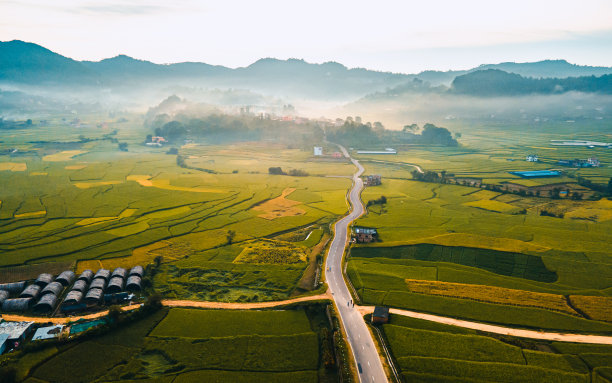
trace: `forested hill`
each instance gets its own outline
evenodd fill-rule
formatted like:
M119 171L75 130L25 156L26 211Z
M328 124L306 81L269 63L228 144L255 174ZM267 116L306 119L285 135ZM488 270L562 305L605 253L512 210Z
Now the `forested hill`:
M451 86L450 92L454 93L484 97L493 96L512 96L534 94L555 94L573 91L591 93L612 94L612 75L592 76L561 78L526 78L514 73L509 73L495 69L489 69L470 73L456 77Z

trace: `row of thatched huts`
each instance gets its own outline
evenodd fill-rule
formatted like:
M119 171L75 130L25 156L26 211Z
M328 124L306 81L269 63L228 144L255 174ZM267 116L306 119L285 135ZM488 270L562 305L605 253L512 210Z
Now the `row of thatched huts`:
M73 307L84 303L88 306L98 305L105 295L113 295L124 291L137 292L141 290L142 279L144 272L143 266L135 266L129 270L119 267L112 271L105 269L100 269L94 274L92 270L84 270L77 279L74 272L68 270L61 273L54 280L53 275L46 273L40 274L32 284L26 286L26 281L0 284L0 306L3 312L24 312L33 307L34 312L45 313L52 312L56 307L65 288L72 285L71 289L65 298L62 307ZM18 297L10 298L11 295L18 295Z

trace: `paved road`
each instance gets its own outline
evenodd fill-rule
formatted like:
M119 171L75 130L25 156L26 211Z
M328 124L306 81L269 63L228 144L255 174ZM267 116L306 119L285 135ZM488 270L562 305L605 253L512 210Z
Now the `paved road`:
M356 364L362 368L359 377L360 382L387 382L387 378L373 340L369 331L358 308L348 304L352 298L343 277L342 268L342 261L348 237L347 230L351 222L363 214L364 210L360 197L360 193L363 187L363 182L359 177L364 171L363 167L355 160L350 158L358 170L353 177L354 184L349 195L349 199L353 208L351 212L335 224L335 236L330 246L326 263L326 279L330 290L339 312ZM346 150L340 147L346 158L350 157Z

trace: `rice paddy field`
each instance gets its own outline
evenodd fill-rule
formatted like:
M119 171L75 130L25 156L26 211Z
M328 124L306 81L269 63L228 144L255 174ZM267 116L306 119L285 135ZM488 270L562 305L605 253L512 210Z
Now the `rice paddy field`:
M266 382L326 382L337 381L334 371L325 369L321 360L325 333L329 327L323 306L310 306L287 311L234 311L179 309L162 310L150 316L91 339L44 349L32 355L27 362L22 358L18 362L24 366L17 371L29 382L70 383L100 381L165 381Z
M151 263L157 256L162 258L162 268L156 276L160 291L174 297L228 300L262 300L286 297L292 293L308 265L307 253L319 243L273 243L272 237L307 228L311 231L328 230L328 223L347 210L345 194L350 184L349 179L326 176L350 175L354 168L346 161L318 161L312 158L311 148L292 148L272 142L246 143L226 145L188 144L178 148L180 155L186 158L187 167L178 166L177 155L166 154L167 148L148 147L142 144L146 134L139 116L133 115L123 118L92 115L75 122L70 118L59 116L26 131L1 131L0 184L7 186L0 189L0 275L5 282L18 277L18 273L1 272L19 266L53 268L52 263L73 264L76 270ZM275 166L287 171L294 169L306 171L309 175L300 177L268 174L268 168ZM109 138L129 143L127 152L120 151Z
M612 241L612 202L604 198L597 201L541 198L500 193L473 187L412 181L410 173L416 164L427 170L446 170L465 177L497 178L495 182L514 181L507 171L546 168L546 164L527 163L516 150L526 137L518 133L516 142L502 141L494 132L476 149L477 138L472 138L461 148L408 148L396 156L364 156L366 174L383 174L383 185L365 188L362 201L375 200L384 194L387 204L373 206L354 225L378 228L379 242L351 246L347 272L363 304L385 305L486 322L540 329L569 330L579 332L612 333L612 252L609 246ZM585 148L550 147L550 151L562 151L561 155L573 158L594 154ZM584 170L602 178L609 177L607 163L603 168ZM550 136L535 134L536 146L546 148ZM552 179L538 179L533 184L542 184ZM542 215L542 211L552 213L554 217ZM602 163L608 154L601 152Z
M399 316L392 316L390 322L381 326L396 364L406 382L608 382L612 377L609 370L609 363L612 350L612 346L533 341L504 336L492 336L476 331Z

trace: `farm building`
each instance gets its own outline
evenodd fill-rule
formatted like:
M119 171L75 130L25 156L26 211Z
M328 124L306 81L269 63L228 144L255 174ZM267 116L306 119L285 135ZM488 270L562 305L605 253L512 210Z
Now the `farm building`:
M75 305L81 302L83 298L83 291L73 290L69 292L64 300L62 305L65 306L70 306Z
M388 323L389 319L389 307L375 306L371 319L371 322L375 324L381 324Z
M369 175L364 177L364 186L374 186L381 185L381 175Z
M361 227L358 226L353 228L352 235L353 239L358 243L369 243L373 241L377 238L378 232L377 234L377 229L373 228Z
M48 313L52 311L57 305L58 301L58 297L53 294L47 294L43 295L37 304L35 304L33 310L39 313Z
M529 154L531 155L526 156L526 161L529 162L538 162L539 160L539 159L538 155L534 154Z
M0 325L0 335L4 334L8 335L7 340L10 346L14 345L16 343L21 343L33 329L34 322L2 322Z
M88 306L96 305L101 301L103 294L103 290L98 288L91 288L87 293L85 297L85 300Z
M127 272L126 269L119 267L118 267L112 272L111 279L112 279L116 277L120 277L123 279L127 276Z
M9 334L0 334L0 355L1 355L5 352L8 347L9 342L8 341Z
M590 158L586 159L582 159L564 160L559 160L556 164L563 166L579 168L584 168L599 167L600 163L598 159L596 158Z
M124 285L124 280L123 278L119 276L115 276L110 280L106 290L106 293L111 294L118 293L122 291L123 291Z
M7 291L9 294L14 293L12 294L20 293L24 289L26 285L26 281L19 281L21 282L7 283L0 284L0 290Z
M556 177L561 175L562 174L558 171L550 170L539 170L535 171L512 171L508 173L518 176L522 178L537 178Z
M51 274L45 273L41 273L35 281L35 284L40 285L38 286L43 287L45 286L53 281L53 277Z
M71 284L75 279L75 273L71 271L68 270L63 272L56 278L56 282L60 283L65 287Z
M83 280L79 279L81 280L77 280L73 286L72 285L71 291L78 291L83 292L87 290L87 281Z
M41 295L52 294L56 296L59 296L62 292L64 288L63 284L59 282L53 282L44 287L45 288L41 291Z
M96 274L95 273L94 279L101 278L105 280L107 282L110 276L110 271L106 269L99 269Z
M130 269L128 276L132 276L135 275L140 277L141 278L142 278L144 274L144 270L142 266L134 266L134 267Z
M360 154L383 155L393 155L397 154L397 151L396 150L391 148L388 148L383 151L362 150L358 150L357 153Z
M57 338L61 333L65 326L63 325L53 325L55 326L42 327L37 329L33 336L32 340L43 340Z
M3 302L2 307L2 312L23 312L28 310L33 302L33 299L30 297L26 298L7 299Z
M314 149L314 156L322 156L323 154L323 148L318 146L315 146Z
M140 291L141 289L141 277L140 277L136 275L131 275L133 276L128 277L126 285L126 290L133 292Z
M37 298L41 291L41 286L36 284L32 284L25 288L23 292L20 294L20 298Z
M102 278L94 278L94 279L89 287L89 290L94 289L99 289L104 290L106 287L106 280Z
M0 307L4 301L9 298L9 292L5 290L0 290Z

